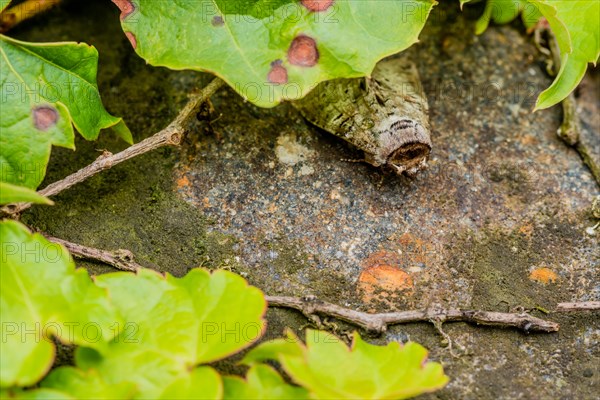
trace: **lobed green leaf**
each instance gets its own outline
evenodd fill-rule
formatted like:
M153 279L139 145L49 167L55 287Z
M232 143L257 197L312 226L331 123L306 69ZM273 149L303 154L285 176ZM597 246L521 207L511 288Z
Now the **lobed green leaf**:
M248 346L262 336L265 325L263 317L266 310L266 304L263 294L256 288L248 286L244 279L232 273L220 270L213 273L200 269L194 269L182 278L175 278L169 275L163 276L151 270L142 270L135 274L122 272L99 276L96 280L97 285L108 290L111 298L126 322L119 336L115 337L103 354L88 348L79 348L76 353L76 366L83 371L97 371L102 380L111 385L127 383L133 383L136 388L135 398L196 398L201 395L207 398L220 398L223 389L220 376L210 368L197 365L222 359ZM44 385L61 390L64 386L56 383L55 374L63 373L63 367L51 373Z
M39 234L32 234L20 223L8 220L0 223L1 262L0 297L0 321L3 332L3 339L0 343L0 387L23 386L33 385L41 379L51 367L56 350L51 338L56 338L62 342L87 346L101 352L105 349L106 343L116 334L115 325L121 321L110 304L105 290L95 286L85 270L77 269L66 249L49 241Z
M440 364L426 361L428 351L418 344L410 342L404 345L394 342L384 346L376 346L365 342L355 333L352 347L348 348L340 339L326 332L306 330L306 346L290 333L287 339L280 339L259 346L248 354L244 361L254 363L271 359L279 361L285 371L295 382L308 390L312 398L319 399L403 399L439 389L449 382Z
M404 0L382 1L326 0L203 0L185 2L177 2L146 0L113 0L121 9L122 27L137 53L152 65L169 67L176 70L187 69L211 72L222 78L248 101L263 107L271 107L283 101L301 98L322 81L338 78L350 78L370 75L378 60L408 48L416 41L436 0Z

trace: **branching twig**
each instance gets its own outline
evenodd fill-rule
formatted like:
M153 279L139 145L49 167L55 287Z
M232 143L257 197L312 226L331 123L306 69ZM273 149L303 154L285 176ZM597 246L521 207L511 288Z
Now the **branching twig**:
M102 262L112 266L120 270L129 271L136 271L143 267L134 261L134 256L130 251L121 249L114 251L107 251L89 247L67 241L44 234L44 235L49 241L63 245L74 257Z
M600 310L600 301L590 301L586 302L564 303L559 303L556 308L555 312L574 312L579 311L596 310Z
M486 311L453 309L441 310L416 310L397 312L373 314L352 310L314 299L305 298L274 296L265 296L270 307L282 307L296 309L306 315L317 314L332 316L371 331L384 333L389 325L425 321L458 322L465 322L482 325L505 327L512 327L529 332L556 332L560 328L557 323L538 318L525 313L507 313Z
M0 33L4 33L25 20L33 17L48 10L60 2L60 0L27 0L7 9L0 14Z
M161 147L169 145L179 145L185 132L186 127L189 122L196 114L201 104L209 99L224 83L220 78L214 78L207 86L202 89L200 93L193 96L175 119L167 127L150 137L118 153L114 154L106 152L95 160L93 163L57 182L51 184L39 192L42 196L52 196L79 183L100 172L129 159ZM21 203L6 206L2 209L5 213L14 215L19 213L30 207L32 203Z

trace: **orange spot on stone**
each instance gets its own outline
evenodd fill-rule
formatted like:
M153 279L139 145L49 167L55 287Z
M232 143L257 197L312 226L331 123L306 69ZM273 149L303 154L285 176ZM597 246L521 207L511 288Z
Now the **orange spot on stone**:
M135 7L133 3L131 1L127 0L112 0L112 1L121 11L120 19L123 20L133 13L135 11Z
M35 128L39 130L45 131L56 125L59 118L58 111L54 107L50 106L40 106L36 107L32 110L32 114Z
M288 73L286 68L282 66L282 60L278 60L271 63L271 69L268 75L268 82L275 84L284 84L288 82Z
M519 233L524 235L530 238L533 232L533 227L532 225L528 223L520 227L518 231Z
M386 302L390 300L398 297L399 292L412 292L414 286L413 281L410 275L398 267L401 261L398 254L393 252L383 250L375 253L368 257L363 264L364 269L361 273L358 280L358 287L362 295L362 299L365 303L369 303L378 300Z
M334 2L334 0L301 0L302 5L311 11L316 12L326 11L329 7L331 7Z
M176 181L177 189L185 189L189 187L190 186L190 182L188 177L184 175Z
M288 60L293 65L305 67L311 67L317 64L319 58L319 54L315 40L305 35L298 35L292 42L288 51Z
M533 281L544 284L547 284L551 282L555 283L557 279L557 274L548 268L542 267L544 268L539 268L535 269L530 273L529 278Z
M131 44L134 49L138 48L137 47L137 42L136 38L134 34L130 32L125 32L126 37L127 37Z

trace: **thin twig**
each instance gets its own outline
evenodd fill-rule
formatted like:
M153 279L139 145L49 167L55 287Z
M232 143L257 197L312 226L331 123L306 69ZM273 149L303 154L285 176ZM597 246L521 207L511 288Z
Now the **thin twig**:
M7 9L0 14L0 33L4 33L25 20L33 17L48 10L60 2L60 0L27 0Z
M450 335L445 332L443 328L443 321L439 319L435 320L430 321L439 334L443 337L443 343L447 348L451 356L455 358L461 357L454 351L454 344L456 343L460 348L461 352L465 351L464 346L460 345L453 340Z
M561 303L557 305L555 312L568 312L585 311L600 310L600 301L590 301L586 302Z
M112 266L120 270L136 272L135 271L143 267L134 261L133 253L128 250L121 249L114 251L109 251L88 247L43 234L49 241L63 245L73 256L77 258L98 261Z
M225 82L219 78L215 78L197 94L193 96L175 119L165 128L152 136L141 141L116 154L106 152L95 160L93 163L57 182L50 184L38 193L47 197L55 195L68 188L87 179L100 172L129 159L167 145L180 145L187 126L191 119L194 118L201 104L208 100ZM6 206L1 210L10 215L15 215L20 213L31 206L31 203L20 203Z
M449 309L445 310L414 310L388 313L372 314L348 309L312 298L306 298L275 296L265 296L270 307L280 307L296 309L306 315L319 314L331 316L358 326L370 331L379 332L385 332L390 325L424 321L459 322L466 322L481 325L504 327L513 327L528 332L556 332L559 328L559 324L532 316L526 313L508 313L474 310Z

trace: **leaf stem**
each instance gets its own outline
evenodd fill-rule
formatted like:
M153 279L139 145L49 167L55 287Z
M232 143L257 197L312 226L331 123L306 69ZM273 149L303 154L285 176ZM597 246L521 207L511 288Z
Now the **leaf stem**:
M122 162L161 147L169 145L178 146L181 142L187 125L196 114L201 104L208 100L225 82L219 78L214 78L209 84L191 98L175 119L164 129L116 154L106 152L99 157L91 164L59 181L53 183L37 193L45 197L53 196L89 178ZM31 203L20 203L6 206L1 210L10 215L17 215L31 206Z

